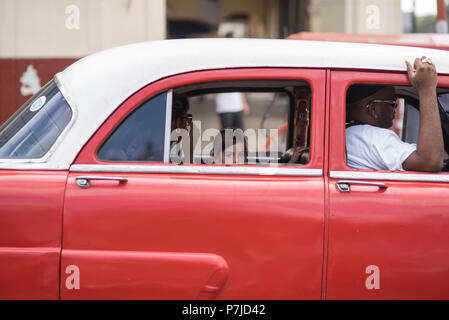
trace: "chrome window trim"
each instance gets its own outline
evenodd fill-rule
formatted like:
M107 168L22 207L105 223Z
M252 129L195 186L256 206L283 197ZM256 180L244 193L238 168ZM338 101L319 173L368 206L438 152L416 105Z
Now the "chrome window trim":
M169 155L171 132L171 128L172 108L172 104L173 90L171 89L167 91L166 102L166 109L165 130L164 153L163 162L165 163L169 163Z
M70 172L111 172L134 173L162 173L185 174L214 174L237 175L249 175L272 176L322 176L323 172L322 169L313 169L291 168L269 166L261 167L254 167L250 166L246 167L229 166L231 167L219 166L189 166L167 165L90 165L80 164L70 166Z
M373 180L403 181L430 182L449 182L449 174L415 174L411 173L381 172L370 172L348 171L330 171L330 178L341 179Z

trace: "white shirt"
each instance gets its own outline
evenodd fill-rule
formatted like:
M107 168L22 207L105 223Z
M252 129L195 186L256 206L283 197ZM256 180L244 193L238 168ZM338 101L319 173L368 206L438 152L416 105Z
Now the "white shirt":
M416 149L416 144L412 144L401 141L397 134L390 130L364 124L366 125L355 125L346 129L346 140L347 162L348 166L355 168L365 169L386 170L404 170L402 164Z
M239 92L232 92L230 93L221 93L217 94L216 101L217 105L216 112L219 113L236 112L243 111L244 107L243 105L241 93Z

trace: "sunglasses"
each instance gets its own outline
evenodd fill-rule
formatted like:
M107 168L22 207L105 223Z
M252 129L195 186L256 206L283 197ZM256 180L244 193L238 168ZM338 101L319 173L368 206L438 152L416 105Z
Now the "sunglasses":
M187 115L182 117L182 118L185 122L189 124L192 123L193 117L191 114L187 114Z
M396 108L398 104L397 100L371 100L366 106L367 110L369 106L372 103L385 103L390 105L394 107L395 108Z

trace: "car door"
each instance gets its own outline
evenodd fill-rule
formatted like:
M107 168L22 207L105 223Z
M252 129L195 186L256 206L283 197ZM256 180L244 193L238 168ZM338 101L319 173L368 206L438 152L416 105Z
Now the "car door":
M61 278L61 299L109 299L126 298L151 299L319 299L321 295L323 251L324 209L323 151L325 71L316 69L275 69L254 68L193 72L168 78L149 85L133 95L115 111L85 146L70 169L65 197ZM306 81L312 89L311 158L307 165L285 167L256 165L252 166L219 166L199 164L176 165L166 162L168 153L166 139L169 135L172 89L184 85L216 81L243 80L291 80ZM96 153L113 131L133 115L137 121L147 116L155 118L151 125L155 158L154 162L116 162L100 161ZM145 106L149 106L150 114L137 115Z
M326 298L332 299L449 299L449 232L449 175L445 172L433 174L415 172L383 171L354 169L347 166L345 160L345 100L347 87L355 83L377 83L397 85L410 85L406 73L332 71L331 76L332 89L330 104L330 110L329 163L329 237L327 271L328 269ZM449 88L449 77L439 76L439 86Z

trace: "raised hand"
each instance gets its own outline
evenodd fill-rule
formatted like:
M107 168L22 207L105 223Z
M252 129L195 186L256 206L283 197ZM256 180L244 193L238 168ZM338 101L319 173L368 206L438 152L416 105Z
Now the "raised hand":
M420 58L415 58L413 67L408 61L405 61L407 68L408 76L411 83L418 91L427 90L435 90L437 85L437 74L436 69L431 59L424 56Z

